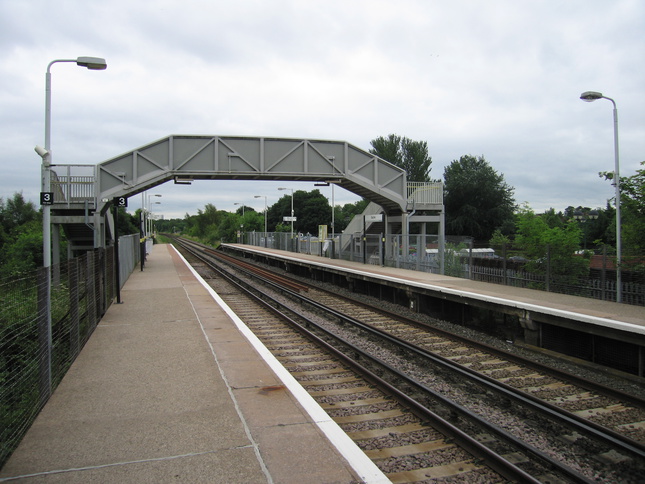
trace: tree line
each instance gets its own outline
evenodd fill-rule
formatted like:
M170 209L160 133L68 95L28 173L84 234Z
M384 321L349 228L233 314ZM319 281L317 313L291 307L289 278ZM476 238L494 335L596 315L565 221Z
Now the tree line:
M370 152L405 170L409 182L443 181L446 218L446 234L473 238L479 246L506 243L522 244L526 247L558 243L570 254L577 250L603 247L615 250L615 201L608 201L605 207L570 206L557 213L553 208L542 214L537 214L527 205L517 206L514 197L514 188L507 183L502 173L497 172L483 156L464 155L445 167L442 179L431 177L432 160L427 143L391 134L372 139ZM42 265L42 214L33 203L25 200L22 193L14 193L12 197L0 199L0 276L28 271ZM233 213L218 209L212 204L207 204L194 215L186 214L184 219L155 220L156 231L183 233L213 244L236 241L239 232L264 232L265 214L247 206L241 206ZM621 177L622 240L624 253L641 257L645 252L645 168L640 168L633 176ZM319 225L330 225L332 219L330 202L318 189L310 191L298 190L293 192L294 214L297 220L295 228L299 233L317 235ZM265 216L268 232L289 232L292 225L283 218L291 215L292 200L290 192L269 207ZM361 201L334 207L334 233L341 233L355 215L362 213L369 201ZM119 208L119 234L138 233L140 210L131 215ZM613 173L600 173L610 179Z
M195 215L186 214L183 219L157 220L155 226L158 232L180 233L201 239L203 241L214 245L220 242L237 242L238 232L265 232L265 214L245 205L241 206L233 213L217 209L213 204L208 204ZM317 188L311 191L297 190L293 191L293 204L296 221L294 228L298 233L317 235L319 225L330 226L332 218L332 209L327 198ZM292 195L289 193L267 208L266 222L267 232L290 232L292 223L283 221L285 216L291 216ZM334 207L334 232L341 233L354 216L363 212L369 201L362 200Z

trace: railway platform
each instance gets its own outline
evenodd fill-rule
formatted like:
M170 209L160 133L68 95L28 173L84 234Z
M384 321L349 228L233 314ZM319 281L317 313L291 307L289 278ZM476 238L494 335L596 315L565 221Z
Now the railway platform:
M639 334L645 334L645 309L642 307L536 290L496 284L425 272L367 264L339 259L333 259L313 255L239 244L224 244L224 245L246 253L269 254L273 257L285 260L298 261L307 264L336 268L348 274L368 275L385 280L399 280L411 286L430 286L442 294L459 293L465 297L503 301L509 304L534 308L540 306L546 314L550 309L554 313L558 311L578 314L580 318L598 318L634 326L623 326Z
M488 327L496 326L496 331L515 343L544 349L645 378L645 311L643 307L537 290L496 284L400 268L389 267L241 244L223 244L224 249L280 267L299 275L348 287L362 285L364 293L389 294L397 292L398 304L409 304L411 309L463 324L478 318Z
M165 482L244 483L373 483L390 482L259 343L170 245L155 245L142 272L136 268L121 291L123 303L112 305L13 455L0 471L0 482L128 483Z

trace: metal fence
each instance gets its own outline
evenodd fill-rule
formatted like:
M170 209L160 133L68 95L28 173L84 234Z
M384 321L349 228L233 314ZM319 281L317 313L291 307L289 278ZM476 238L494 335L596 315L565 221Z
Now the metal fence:
M115 260L113 247L87 252L81 256L52 266L49 270L42 268L27 274L0 280L0 467L4 464L88 340L103 315L112 302L115 294ZM121 281L125 281L139 261L138 235L130 242L131 236L119 238L120 267L125 274ZM51 274L51 331L47 319L47 274Z
M342 234L323 240L307 235L284 233L255 233L244 233L238 242L253 245L358 262L446 275L486 282L534 289L612 301L616 301L617 287L613 258L605 253L588 258L583 276L575 277L557 268L558 260L551 257L548 246L544 250L545 257L533 265L524 257L521 249L509 246L497 251L490 248L474 248L470 238L448 236L442 240L436 235L412 235ZM645 306L645 278L642 271L629 271L625 266L621 288L622 303Z
M131 235L119 237L119 274L120 288L124 287L123 286L134 269L140 262L141 253L140 246L140 234L133 234Z

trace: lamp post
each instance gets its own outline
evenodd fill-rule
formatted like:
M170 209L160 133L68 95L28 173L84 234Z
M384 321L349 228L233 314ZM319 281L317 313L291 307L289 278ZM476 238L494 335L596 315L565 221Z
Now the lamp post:
M291 188L280 187L277 189L281 191L286 190L290 190L291 192L291 218L290 216L291 222L291 238L293 241L294 231L294 199L293 201L294 195L294 190Z
M244 203L240 202L236 202L238 203L234 203L234 205L241 205L242 207L242 222L240 225L239 238L241 243L245 242L244 241L243 229L244 225L243 220L244 222L245 207Z
M583 228L584 242L583 250L586 251L587 247L587 229L586 222L589 220L596 220L598 217L598 212L595 210L588 211L576 210L573 215L573 218L577 220L579 223L583 224L584 230Z
M56 63L65 63L74 62L79 66L92 70L103 70L107 68L106 59L94 57L79 57L75 59L58 59L52 61L47 65L45 87L45 148L36 145L35 151L42 157L41 180L41 203L43 207L43 265L45 269L46 285L46 306L45 311L47 320L46 324L47 328L47 375L49 390L51 390L51 348L52 344L51 311L51 205L53 201L53 195L51 191L51 177L50 168L52 160L51 145L51 67Z
M264 228L265 236L264 234L265 242L265 247L267 247L268 230L267 221L268 210L267 207L267 196L256 195L254 198L260 198L264 197L265 201L264 218Z
M75 62L78 66L85 67L91 70L103 70L107 68L107 64L105 60L101 58L91 57L79 57L76 59L60 59L51 61L47 67L45 89L45 148L36 147L36 152L41 156L43 161L42 168L42 191L46 194L50 194L51 184L51 176L49 170L52 161L51 144L51 68L54 63L66 63ZM43 207L43 267L51 267L51 247L50 204L46 203ZM47 202L53 202L53 200L47 200Z
M234 203L234 205L241 205L242 207L242 218L244 218L245 211L245 207L244 203L238 202L240 203Z
M154 240L154 226L153 205L157 204L161 204L161 202L152 202L149 204L148 217L148 236L152 237Z
M152 195L147 195L147 204L148 220L146 228L147 233L146 236L148 236L152 231L152 219L151 221L152 215L152 204L153 204L150 199L153 197L162 197L162 195L160 194L150 194ZM161 202L154 202L154 204L161 204Z
M621 262L622 245L621 240L621 215L620 211L621 199L620 185L619 164L618 122L617 109L615 101L611 98L602 95L602 93L593 91L587 91L581 94L580 99L586 102L592 102L599 99L606 99L612 102L613 108L614 140L614 149L615 167L613 181L615 187L616 209L616 287L616 302L622 302L622 285Z

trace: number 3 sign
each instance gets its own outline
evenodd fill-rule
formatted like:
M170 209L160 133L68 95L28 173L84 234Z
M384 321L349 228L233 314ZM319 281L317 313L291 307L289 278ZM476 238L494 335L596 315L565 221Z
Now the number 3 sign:
M40 195L40 204L43 205L52 205L53 203L53 192L41 192Z

